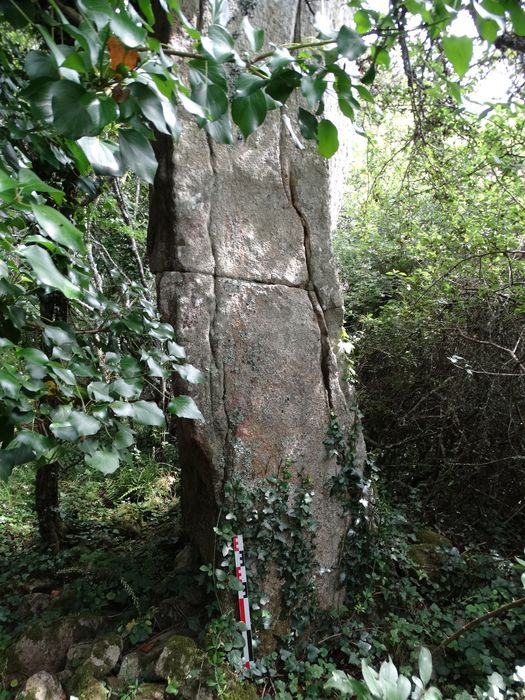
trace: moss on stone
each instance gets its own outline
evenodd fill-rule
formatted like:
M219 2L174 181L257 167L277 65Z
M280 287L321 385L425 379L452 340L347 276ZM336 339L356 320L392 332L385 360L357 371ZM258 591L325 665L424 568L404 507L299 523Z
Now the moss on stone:
M134 700L164 700L164 694L165 684L144 683L139 685L136 692L134 696Z
M159 677L167 680L168 678L178 683L182 683L190 674L193 668L197 667L200 663L202 655L193 639L179 635L175 635L167 641L159 657L155 666L155 672Z
M453 546L451 541L446 537L435 531L428 529L419 529L416 533L417 542L423 544L432 546L438 548L451 549Z
M76 692L79 700L105 700L109 697L110 692L106 685L100 680L86 674L86 676L82 679L82 683L77 687Z
M236 681L229 685L225 695L225 700L257 700L259 696L254 685L252 683Z

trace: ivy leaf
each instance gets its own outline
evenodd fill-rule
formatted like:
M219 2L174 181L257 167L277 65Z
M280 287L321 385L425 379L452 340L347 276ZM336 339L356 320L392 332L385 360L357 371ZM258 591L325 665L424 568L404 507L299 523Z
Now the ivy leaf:
M137 100L140 109L143 114L153 125L160 132L166 134L171 134L171 130L166 123L163 106L160 98L147 86L138 82L136 82L129 85L130 92Z
M141 400L131 404L132 410L132 418L138 423L142 425L147 425L157 427L164 427L165 423L165 418L163 413L160 409L154 402Z
M226 92L218 85L208 82L201 82L192 89L191 98L198 104L202 106L211 121L215 121L228 111L228 98Z
M127 380L120 378L111 384L111 389L117 393L118 395L128 399L137 399L140 397L143 387L143 380L138 376L137 378L128 378Z
M63 275L58 270L48 252L41 247L36 245L32 245L21 251L20 255L26 259L30 265L38 280L41 284L60 290L68 299L75 299L79 298L81 294L80 289L73 284Z
M319 123L317 130L317 145L319 154L326 158L332 157L338 149L339 145L337 128L335 126L330 120L322 119Z
M324 688L326 690L334 690L344 695L349 695L353 694L353 688L349 678L346 673L340 670L336 670L331 673L329 680L325 683Z
M57 210L45 205L32 205L31 208L39 226L51 239L77 252L85 252L85 247L82 233L65 217Z
M142 179L151 184L153 184L154 179L157 168L157 162L151 144L142 134L135 130L131 129L122 129L119 133L119 141L120 151L125 165Z
M168 411L173 414L181 418L191 419L204 422L204 418L194 400L188 396L177 396L170 401L168 405Z
M212 22L215 24L226 25L228 21L230 16L229 5L228 0L212 0L211 4L212 6Z
M191 364L186 364L184 365L176 365L175 370L183 379L191 383L198 384L203 383L204 379L203 373Z
M117 451L108 449L106 450L99 450L90 455L85 455L85 461L87 465L105 474L113 474L118 468L120 459Z
M250 47L253 52L257 52L260 51L264 43L264 30L260 29L255 29L251 24L247 16L245 16L242 21L241 26L248 40Z
M316 138L317 134L318 124L317 119L314 115L307 111L302 108L299 108L298 115L298 120L300 131L302 135L305 139L311 140Z
M80 436L88 436L96 434L101 429L101 424L98 420L87 414L79 411L72 411L68 420Z
M367 47L360 35L355 31L344 24L340 29L337 35L337 46L341 55L350 60L355 60L365 52Z
M233 138L231 122L228 114L226 113L217 120L207 123L205 128L207 132L216 143L229 145L233 143Z
M457 36L450 36L448 37L443 37L443 48L446 56L453 66L455 71L460 78L464 76L469 67L473 52L473 42L471 38L465 36L461 37Z
M264 93L260 90L248 96L241 96L234 98L231 109L233 121L239 128L245 139L255 131L259 125L263 123L267 113L267 105Z
M307 75L302 78L301 83L301 92L306 99L309 107L311 108L322 99L325 90L327 86L326 81L319 77L314 79L312 76Z
M0 449L0 480L7 480L13 470L14 466L32 461L34 458L34 454L31 448L27 446L22 446L9 449Z
M208 36L202 37L201 42L202 50L214 60L218 63L222 63L230 59L234 56L234 40L230 33L223 27L213 23L209 28L208 32Z

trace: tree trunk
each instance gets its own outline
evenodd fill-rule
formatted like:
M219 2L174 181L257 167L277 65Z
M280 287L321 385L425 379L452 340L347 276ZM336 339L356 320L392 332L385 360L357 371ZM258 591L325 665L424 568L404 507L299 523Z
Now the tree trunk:
M40 538L44 544L55 551L59 551L62 538L63 530L59 507L59 492L58 488L59 480L59 473L60 465L56 462L40 465L37 469L35 484L35 509L37 514Z
M63 526L59 506L59 476L60 466L58 462L53 462L38 466L35 483L35 509L38 521L40 538L43 544L56 552L60 549L63 533ZM41 300L40 309L42 319L47 323L51 323L68 320L68 305L67 298L58 290L45 295ZM50 396L48 401L53 402L54 398Z
M206 381L195 388L177 380L177 391L194 396L207 421L203 424L179 419L177 432L182 471L182 505L185 525L205 561L214 559L214 530L223 501L226 480L239 477L248 490L281 473L284 463L292 473L292 484L297 484L303 471L309 476L314 493L314 512L317 522L314 569L320 604L328 608L341 599L339 584L341 543L348 529L348 516L340 500L331 495L332 480L340 469L323 444L334 414L343 430L351 430L353 399L350 387L342 380L337 353L339 333L343 318L342 299L331 253L331 233L341 198L347 149L343 142L338 160L327 162L317 156L314 145L299 151L290 135L290 128L300 134L294 119L297 103L270 113L264 125L245 142L239 139L231 146L216 145L188 119L184 119L180 141L174 146L168 138L160 136L156 146L159 167L151 199L149 239L150 266L157 277L158 300L164 317L174 325L179 342L186 346L189 361L205 371ZM305 35L313 35L311 9L320 9L321 2L259 0L250 16L252 26L265 28L267 40L280 44L296 39L303 26ZM186 2L185 15L206 20L206 3ZM246 3L238 1L232 22L240 22ZM337 23L335 7L342 3L325 1ZM357 447L361 459L365 449L360 436ZM275 579L268 594L276 599Z

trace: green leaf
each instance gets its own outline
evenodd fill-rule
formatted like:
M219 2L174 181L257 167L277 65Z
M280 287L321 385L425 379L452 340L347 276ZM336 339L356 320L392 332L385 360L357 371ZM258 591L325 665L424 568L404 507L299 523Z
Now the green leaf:
M21 168L18 175L21 192L23 195L30 194L34 192L44 192L50 194L54 201L60 204L63 200L65 196L63 192L49 185L38 177L30 168Z
M44 454L55 445L52 438L43 435L37 432L31 430L21 429L17 434L8 447L17 447L24 446L30 449L33 453L34 458L37 458Z
M152 89L141 83L135 82L128 86L131 93L136 99L140 109L143 114L153 125L159 132L170 135L172 131L166 123L164 111L161 99Z
M29 462L34 459L34 454L31 448L26 446L22 446L11 449L0 449L0 480L7 480L15 466Z
M325 683L324 688L326 690L334 690L344 695L349 695L353 694L354 690L349 678L346 673L340 670L336 670L331 673L329 680Z
M185 359L186 355L186 352L184 348L173 341L168 341L168 354L172 357L178 359Z
M136 378L128 378L127 380L120 378L111 384L111 390L120 396L129 399L138 399L142 393L143 385L143 380L138 377Z
M142 179L151 184L153 184L154 179L157 168L157 162L150 142L140 133L132 129L122 129L119 133L119 141L120 151L125 165Z
M74 375L72 371L66 368L65 368L51 364L51 369L54 375L60 380L64 383L73 386L77 383Z
M372 94L370 92L364 85L358 84L354 86L361 98L368 102L374 102L374 98Z
M88 414L78 411L72 411L68 420L80 436L89 436L98 433L101 427L102 427L100 422Z
M317 133L318 123L317 119L314 115L307 111L302 108L299 108L298 113L298 119L300 131L304 138L311 140L317 138Z
M510 12L511 22L515 33L520 36L525 36L525 11L517 1L511 7Z
M301 75L297 72L291 69L277 71L279 73L274 74L268 83L266 89L267 94L274 99L282 104L284 104L292 92L297 88L301 81Z
M182 418L197 420L204 422L204 418L194 400L188 396L177 396L170 401L168 405L168 410L170 413Z
M499 31L499 27L498 23L494 20L489 18L484 18L478 15L477 14L475 21L477 26L478 32L481 38L487 41L491 44L493 44L497 37Z
M165 418L163 413L160 409L154 402L141 400L131 404L132 408L132 418L138 423L142 425L147 425L157 427L164 427L165 423Z
M49 253L38 245L32 245L21 251L20 255L27 260L40 283L59 290L69 299L75 299L81 296L80 289L73 284L63 275L57 270Z
M89 113L84 105L88 105L92 98L83 87L76 83L69 80L62 80L54 83L51 102L53 115L53 123L58 132L74 140L90 133L93 127L93 122Z
M443 48L446 56L453 66L455 71L460 78L464 76L469 67L473 52L473 41L468 37L451 36L447 37L443 37Z
M241 26L248 40L250 47L253 52L257 52L260 51L264 43L264 31L261 29L254 29L249 20L247 16L245 16L242 21Z
M190 364L186 364L182 365L176 365L175 370L183 379L191 383L198 384L203 383L204 379L202 372Z
M343 25L340 29L337 36L337 46L341 55L350 60L355 60L365 52L367 47L360 35L355 31L345 25Z
M319 123L317 131L317 145L319 154L326 158L332 157L338 149L339 145L337 128L335 126L330 120L322 119Z
M338 104L339 108L344 115L350 119L353 120L355 116L354 108L350 101L344 97L339 97Z
M94 137L87 136L79 139L77 143L97 174L115 177L122 175L124 170L123 165L119 157L118 151L115 145L107 141Z
M232 35L223 27L212 23L208 30L208 36L202 37L201 42L202 49L205 54L209 55L212 59L218 63L222 63L234 57L234 41Z
M88 384L87 388L88 396L95 401L100 402L110 402L113 400L110 394L110 386L103 382L95 381Z
M112 32L128 47L132 48L140 46L144 44L147 34L146 30L141 26L139 27L128 15L125 9L119 13L113 16L110 21L110 27Z
M301 83L301 92L306 99L309 107L311 108L322 99L324 93L327 86L326 81L321 78L313 78L307 75L302 78Z
M82 233L67 219L57 210L45 205L32 205L31 209L41 229L53 240L68 248L77 252L85 252L85 247Z
M87 111L93 123L91 134L95 134L100 132L107 126L112 124L118 120L118 111L116 102L111 96L98 96L93 100L91 101L87 107Z
M229 5L228 0L211 0L212 12L212 22L221 25L225 26L227 23L230 17Z
M426 647L422 647L419 654L419 673L421 680L426 687L431 677L432 673L432 658L431 653Z
M119 449L125 449L131 446L135 443L135 435L133 431L127 426L122 424L119 429L115 436L114 441L114 445Z
M376 671L370 667L364 658L361 665L363 678L369 690L374 696L378 697L383 697L382 687L379 681L379 677Z
M90 455L85 455L85 461L87 465L105 474L112 474L118 469L120 460L118 452L114 450L107 449L105 450L99 450Z
M267 106L265 96L260 90L246 97L237 97L233 100L231 109L233 121L239 128L245 139L255 131L259 125L263 123L267 113Z
M57 80L59 76L57 67L50 54L42 51L32 50L26 54L24 61L24 67L28 77L32 80L39 78L47 78Z
M369 13L364 10L359 10L355 12L353 19L356 25L356 29L360 34L364 34L370 30L372 26L370 19Z
M228 111L228 98L226 92L218 85L208 82L202 82L192 89L191 97L193 101L203 107L208 119L215 121Z
M212 122L208 122L205 127L206 131L216 143L229 145L233 143L232 127L229 115L226 113L219 118L219 119Z

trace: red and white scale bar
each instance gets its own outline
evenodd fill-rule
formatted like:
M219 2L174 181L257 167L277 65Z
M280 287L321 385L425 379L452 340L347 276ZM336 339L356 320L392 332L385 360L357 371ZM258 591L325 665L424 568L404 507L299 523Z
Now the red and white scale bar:
M242 590L238 590L238 597L240 620L246 626L242 633L244 640L243 660L246 668L250 668L253 664L253 652L252 633L248 593L247 576L245 563L243 539L242 535L235 535L233 538L233 547L235 559L235 570L236 578L242 583Z

